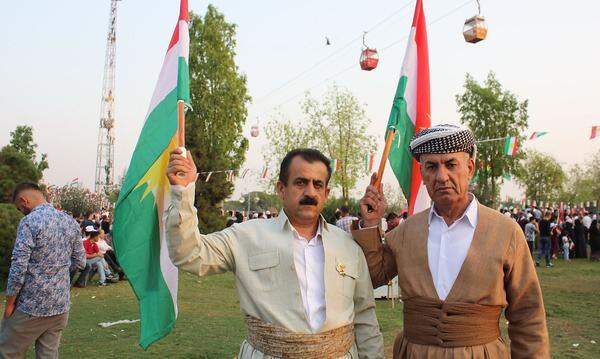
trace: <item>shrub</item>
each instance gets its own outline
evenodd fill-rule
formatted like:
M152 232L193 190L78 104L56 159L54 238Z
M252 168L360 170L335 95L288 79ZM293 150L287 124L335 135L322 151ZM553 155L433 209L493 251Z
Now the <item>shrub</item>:
M3 289L8 275L13 248L16 235L16 230L22 215L14 206L13 204L0 203L0 283Z

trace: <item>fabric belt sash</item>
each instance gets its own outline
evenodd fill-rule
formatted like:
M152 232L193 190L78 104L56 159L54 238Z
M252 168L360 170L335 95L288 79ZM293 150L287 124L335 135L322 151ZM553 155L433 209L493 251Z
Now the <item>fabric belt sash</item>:
M264 322L260 319L250 316L245 317L247 333L247 341L256 349L267 355L280 358L314 359L319 358L338 358L344 356L350 349L354 341L354 327L352 323L329 331L313 334L299 333L293 332L287 329Z
M404 337L411 343L426 345L432 345L444 347L460 347L481 345L489 343L500 337L499 318L502 310L502 306L491 306L459 302L448 302L422 297L416 297L404 300Z

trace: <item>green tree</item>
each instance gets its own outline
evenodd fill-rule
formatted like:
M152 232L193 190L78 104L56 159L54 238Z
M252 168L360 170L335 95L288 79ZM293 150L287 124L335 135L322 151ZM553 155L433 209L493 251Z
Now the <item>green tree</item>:
M576 164L569 169L564 192L560 195L560 200L567 203L576 204L588 201L596 201L600 204L600 184L598 180L600 177L600 150L589 159L589 160L582 164Z
M24 181L38 182L42 178L44 170L48 168L45 154L41 155L41 160L36 162L36 153L37 145L33 141L33 131L31 126L18 126L15 130L10 132L11 138L9 144L0 149L0 202L12 202L12 192L17 184Z
M547 202L552 201L556 202L559 198L562 192L566 178L566 176L561 166L556 159L549 155L532 150L526 153L526 158L521 169L518 172L516 177L518 182L526 188L526 198Z
M235 49L236 45L235 34L236 26L226 21L224 16L214 6L209 5L204 18L190 12L190 56L189 60L191 101L193 110L186 115L186 147L191 151L199 171L224 170L233 170L237 172L244 162L248 141L242 134L242 128L247 116L247 104L250 100L247 90L245 75L241 74L235 62ZM225 221L218 207L233 192L233 184L223 175L213 175L209 182L197 181L195 204L198 209L199 227L202 232L210 232L223 228Z
M518 137L520 141L524 139L522 135L528 124L528 100L519 101L516 95L504 89L491 71L482 85L467 73L463 93L456 95L456 100L461 118L461 123L468 126L474 133L477 140L511 137ZM482 203L492 207L496 207L500 190L500 178L504 175L516 175L519 169L519 161L525 157L521 151L515 156L509 156L504 154L504 140L479 143L478 146L476 179L473 181L472 190Z
M370 121L366 118L364 110L352 93L345 89L333 85L320 101L312 97L308 94L302 103L302 107L306 120L294 122L286 121L270 121L265 130L269 143L264 155L266 161L270 168L277 168L284 155L291 149L301 147L310 147L318 149L331 159L337 159L341 165L339 170L333 175L330 186L334 188L340 188L343 200L348 203L350 191L355 185L360 175L368 175L364 163L365 155L376 151L375 137L368 135L366 131Z
M15 207L13 204L0 203L0 287L3 288L7 279L11 261L13 247L16 236L16 230L22 215Z
M35 163L39 171L42 172L48 168L47 154L42 154L39 163L36 159L37 155L36 153L38 145L33 141L33 128L30 126L17 126L15 130L10 133L11 137L10 144L14 149L23 154L34 163Z

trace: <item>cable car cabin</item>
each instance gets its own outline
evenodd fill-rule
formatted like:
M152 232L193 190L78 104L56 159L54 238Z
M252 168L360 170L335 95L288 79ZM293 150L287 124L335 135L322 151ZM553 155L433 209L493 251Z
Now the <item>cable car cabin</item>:
M379 59L378 54L376 49L369 48L365 48L362 52L360 58L360 63L361 69L366 71L370 71L376 68L378 64Z
M251 126L251 136L254 137L258 137L259 133L259 126L256 124Z
M488 29L483 16L477 15L466 20L463 29L463 35L466 42L472 43L476 43L480 41L485 39L487 34Z

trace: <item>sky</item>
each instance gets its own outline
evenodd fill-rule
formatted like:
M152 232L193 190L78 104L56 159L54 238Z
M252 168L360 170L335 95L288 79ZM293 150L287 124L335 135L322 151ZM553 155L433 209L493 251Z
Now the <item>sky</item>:
M482 82L489 71L494 71L504 88L529 101L529 128L526 135L534 131L549 131L547 135L523 145L554 156L567 169L574 164L583 162L600 149L600 140L588 140L591 127L600 124L600 45L599 2L590 0L576 2L529 0L481 1L481 9L489 28L487 40L470 45L461 37L464 20L477 13L477 2L461 0L424 0L428 30L431 84L431 105L432 123L459 123L455 95L461 92L466 72ZM263 166L262 152L268 144L263 130L258 138L250 138L250 126L257 123L261 126L271 120L304 120L299 104L307 90L317 98L334 83L350 90L363 105L370 123L369 133L376 136L382 149L384 132L400 70L412 19L414 1L358 1L344 0L287 2L283 1L211 1L189 0L190 10L203 15L209 3L215 5L228 21L237 24L237 62L240 72L247 74L249 94L253 97L245 129L250 145L244 166L259 174ZM93 187L99 124L100 102L110 0L78 1L0 1L0 31L3 43L0 54L0 147L8 143L10 131L19 125L32 125L40 152L48 154L50 167L43 176L49 184L63 185L78 177L86 187ZM116 115L115 173L120 177L127 167L140 132L168 43L178 15L178 0L123 0L118 3L115 95ZM379 67L371 72L361 71L358 64L363 31L367 31L367 44L380 50ZM233 200L246 191L266 188L257 174L236 181ZM503 195L520 196L520 188L512 181L503 187ZM398 187L388 166L383 181ZM368 180L363 179L352 194L359 196ZM325 36L333 43L325 47Z

